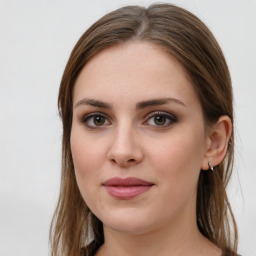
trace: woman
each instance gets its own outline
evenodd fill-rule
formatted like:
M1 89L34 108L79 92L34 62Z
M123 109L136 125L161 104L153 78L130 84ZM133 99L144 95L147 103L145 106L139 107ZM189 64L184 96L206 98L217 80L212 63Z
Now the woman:
M138 6L124 7L106 15L88 29L74 47L64 72L59 91L59 110L63 123L62 172L61 189L58 203L51 228L52 256L89 255L173 255L206 256L237 255L237 233L235 220L225 190L232 171L234 143L233 125L232 89L228 68L221 50L213 35L201 21L188 11L170 4L155 4L146 9Z

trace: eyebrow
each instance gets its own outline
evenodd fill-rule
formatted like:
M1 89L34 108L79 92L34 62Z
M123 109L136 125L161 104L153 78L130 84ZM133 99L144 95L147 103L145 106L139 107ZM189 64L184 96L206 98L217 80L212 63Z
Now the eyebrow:
M179 100L174 98L161 98L159 99L152 99L140 102L136 104L136 109L138 110L143 109L150 106L158 106L166 104L170 102L171 102L184 106L186 106L186 104Z
M152 106L158 106L166 104L170 102L172 102L178 104L182 106L187 106L186 104L179 100L174 98L162 98L158 99L153 99L142 101L136 104L136 110L144 109L144 108ZM84 98L76 103L75 108L81 105L88 105L101 108L107 109L111 109L113 108L111 104L99 100Z
M97 100L93 99L89 99L85 98L81 100L76 103L75 108L81 105L90 105L96 107L108 109L111 109L112 107L111 105L102 101Z

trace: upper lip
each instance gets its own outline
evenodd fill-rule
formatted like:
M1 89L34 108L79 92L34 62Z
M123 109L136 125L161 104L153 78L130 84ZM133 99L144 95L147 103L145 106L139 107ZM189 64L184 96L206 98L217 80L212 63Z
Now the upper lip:
M110 179L109 179L103 183L103 185L108 186L147 186L154 185L153 183L134 177L123 178L115 177Z

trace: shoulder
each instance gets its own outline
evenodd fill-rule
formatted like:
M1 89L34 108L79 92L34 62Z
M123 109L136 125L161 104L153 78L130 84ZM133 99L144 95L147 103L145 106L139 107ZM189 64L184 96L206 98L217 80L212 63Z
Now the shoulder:
M89 254L87 252L86 248L82 248L80 254L80 256L89 256Z
M225 252L221 255L224 256L243 256L235 253Z
M99 245L93 241L90 244L85 247L84 246L81 250L80 256L95 256L96 253L99 247Z
M89 249L88 248L88 247L85 247L81 249L81 251L80 256L93 256L96 254L93 252Z

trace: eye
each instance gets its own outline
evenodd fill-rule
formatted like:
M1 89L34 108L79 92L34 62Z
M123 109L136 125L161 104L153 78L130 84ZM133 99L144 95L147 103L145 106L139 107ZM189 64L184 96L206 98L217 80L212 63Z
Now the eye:
M82 118L82 123L84 123L87 127L92 128L98 128L107 125L111 124L110 123L107 118L106 116L101 113L90 113Z
M161 127L166 127L171 125L176 122L177 122L177 118L173 115L165 112L153 112L148 115L147 120L142 124L147 125Z

